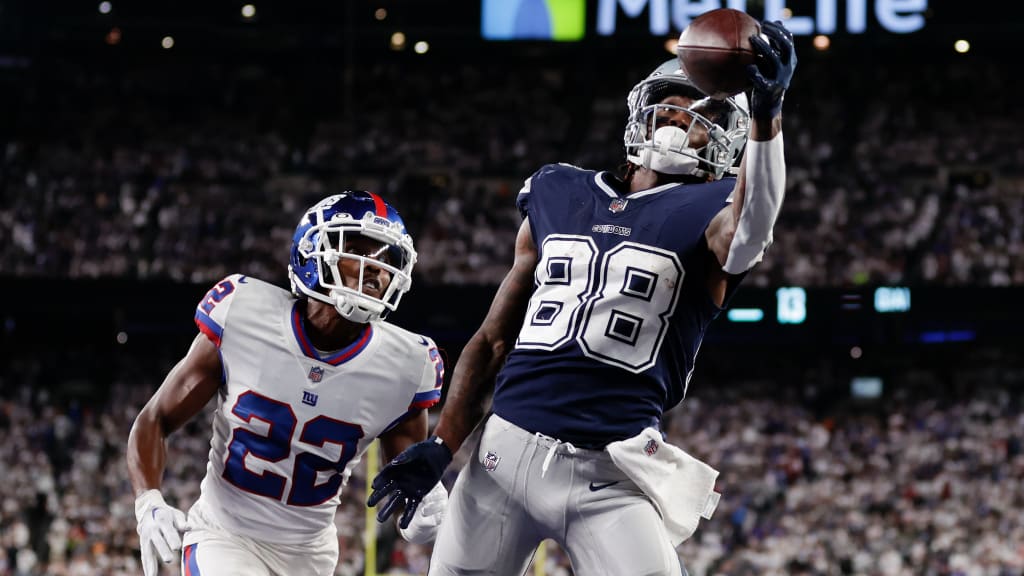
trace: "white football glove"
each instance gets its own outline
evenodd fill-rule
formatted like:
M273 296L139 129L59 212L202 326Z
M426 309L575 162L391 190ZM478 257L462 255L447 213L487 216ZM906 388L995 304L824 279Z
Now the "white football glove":
M442 483L438 482L433 489L423 497L407 529L399 528L399 532L406 541L416 544L427 544L436 537L437 531L445 516L448 502L448 494Z
M181 532L187 529L186 515L181 511L166 504L159 490L151 489L138 496L135 502L135 512L138 525L137 530L140 537L141 558L145 576L156 576L159 570L158 559L165 564L169 564L178 559L182 545Z

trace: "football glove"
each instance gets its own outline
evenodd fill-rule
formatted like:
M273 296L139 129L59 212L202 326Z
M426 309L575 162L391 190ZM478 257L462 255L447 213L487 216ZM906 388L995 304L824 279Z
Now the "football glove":
M419 505L416 513L409 524L408 528L399 528L399 532L406 541L416 544L425 544L435 539L437 531L445 516L448 500L448 494L443 484L439 482L424 496Z
M398 505L405 505L405 510L399 522L400 528L407 529L421 501L439 481L452 458L451 450L437 436L432 436L427 439L410 446L397 456L382 469L373 480L371 486L373 490L368 499L368 506L373 507L390 494L390 498L377 513L377 520L383 523L397 510Z
M797 62L792 33L787 30L780 21L761 23L762 34L750 36L750 41L755 53L759 56L757 64L748 65L748 73L753 85L751 101L751 113L754 118L765 119L772 119L781 112L784 95L790 84Z
M188 528L185 513L166 504L159 490L151 489L138 496L135 502L135 512L138 525L137 530L140 537L141 558L145 576L156 576L159 570L158 561L168 565L178 559L182 545L181 532Z

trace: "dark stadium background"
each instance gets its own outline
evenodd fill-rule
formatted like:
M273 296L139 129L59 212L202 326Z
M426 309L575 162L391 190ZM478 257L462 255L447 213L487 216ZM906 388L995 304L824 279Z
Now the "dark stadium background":
M543 163L561 161L614 170L622 160L621 135L628 89L669 55L641 18L619 18L615 37L596 37L591 1L585 40L572 43L481 40L479 2L430 0L303 2L258 1L252 21L240 16L241 1L114 1L109 15L97 11L98 2L0 0L0 139L6 147L0 170L0 506L0 574L132 574L135 538L122 450L131 418L195 335L191 310L222 272L246 272L284 286L289 234L302 209L323 195L347 188L374 188L401 210L425 260L393 322L436 338L450 367L485 312L509 255L517 219L512 203L518 184ZM731 304L764 310L760 323L715 321L702 347L688 397L670 427L681 434L710 425L728 439L748 421L758 422L765 460L754 467L733 466L717 445L689 447L723 469L724 507L681 552L688 563L715 542L725 551L704 564L717 574L1024 574L1024 462L1021 457L1024 289L1024 114L1019 97L1021 18L1012 4L930 1L924 30L902 36L880 30L870 17L866 34L836 33L828 51L816 51L807 36L796 39L801 62L785 108L791 186L772 250ZM853 544L815 544L821 556L770 544L789 516L824 535L816 509L783 507L785 488L819 485L777 459L817 426L824 426L854 459L884 452L896 497L862 504L885 538L842 518L827 529L852 533ZM179 433L181 463L169 471L172 498L187 506L199 486L208 429L204 420ZM796 326L776 321L777 288L805 287L808 317ZM872 303L879 286L910 289L910 311L879 314ZM424 553L388 541L380 565L413 572ZM885 240L894 228L911 228L930 201L937 209L921 238L905 246ZM156 207L138 225L122 222L125 182L140 205L151 189ZM361 567L360 529L343 534L341 574ZM943 538L939 511L958 497L965 533ZM362 523L362 478L355 478L338 522ZM923 444L906 446L893 439L894 418L920 423ZM867 375L884 382L880 398L853 398L850 380ZM176 153L197 165L212 157L214 176L187 169L167 178ZM963 485L932 497L912 487L948 475ZM15 569L25 550L54 559L50 568ZM899 451L928 453L939 445L941 455L903 470ZM820 210L826 204L844 214L838 226L825 226ZM780 471L787 481L767 498L762 480ZM173 207L182 227L160 225L160 207ZM764 547L782 555L782 570L765 569ZM849 488L868 468L852 466L843 478ZM396 30L408 37L404 50L388 46ZM796 14L812 13L813 2L789 2ZM985 505L994 484L1005 509ZM951 264L955 247L963 248L966 270ZM564 558L552 555L548 572L564 570ZM876 546L888 538L900 563ZM970 53L953 52L958 38L970 41ZM974 445L996 446L995 463ZM996 539L1008 556L978 544ZM425 55L411 50L419 39L431 44ZM141 170L124 168L143 157L151 163ZM796 255L822 267L808 273ZM829 156L807 158L827 143ZM764 4L747 3L755 16Z

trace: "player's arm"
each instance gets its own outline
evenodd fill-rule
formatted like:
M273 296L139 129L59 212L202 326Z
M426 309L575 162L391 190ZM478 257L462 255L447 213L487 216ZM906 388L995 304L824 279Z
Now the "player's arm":
M521 227L517 236L514 263L495 296L484 322L464 348L454 372L446 401L434 435L409 447L389 462L373 480L368 505L373 507L387 498L387 502L377 511L378 521L383 522L401 507L406 508L399 521L401 529L409 527L421 502L427 505L452 457L483 417L485 403L496 375L513 345L524 316L532 290L534 269L537 261L537 252L527 218Z
M710 263L709 291L717 304L722 305L731 275L743 274L760 261L766 248L772 241L772 231L780 210L784 194L786 176L783 146L781 110L784 94L789 85L797 62L792 36L780 23L765 22L761 27L768 41L756 36L750 39L762 62L761 67L751 65L750 71L753 88L751 94L751 124L748 142L732 197L734 201L716 216L706 230L708 247L714 258Z
M155 576L158 571L158 559L166 564L174 562L181 547L180 531L186 529L186 520L183 512L166 504L160 491L166 458L166 438L201 411L220 386L222 374L222 364L217 348L205 335L199 334L194 340L186 356L169 372L161 386L138 414L129 434L126 458L129 477L136 496L135 505L144 576Z
M389 461L413 444L422 441L427 438L428 424L428 410L422 410L417 414L409 417L393 428L380 436L381 453L385 461Z
M435 433L455 453L484 416L487 399L497 374L514 345L525 315L534 284L534 273L538 256L527 217L520 228L516 241L514 265L501 283L483 323L464 348L454 370L449 390Z
M757 244L763 245L757 253L756 260L748 259L749 266L745 268L741 266L727 267L732 250L736 243L737 227L741 220L748 187L748 179L747 160L749 156L745 154L742 159L735 187L731 196L732 202L721 210L712 220L705 231L705 236L711 256L708 261L708 290L717 306L722 306L733 278L746 271L760 260L760 255L771 240L771 231L777 218L784 188L784 171L780 172L783 179L781 185L767 198L771 202L778 199L773 211L770 206L763 217L748 213L748 218L760 219L761 227L760 240L755 240L748 245L758 251ZM754 141L761 142L770 140L781 133L781 115L767 120L753 119L749 139L747 146L748 152Z
M127 450L127 463L130 481L137 496L148 490L160 488L165 465L167 437L200 412L217 391L222 381L222 366L217 347L204 334L197 334L187 354L172 368L159 388L136 417L129 435Z
M427 544L435 538L438 529L445 517L448 498L448 494L443 484L439 482L432 488L415 505L414 511L405 527L399 524L399 534L407 541L419 544ZM382 455L386 461L391 461L409 447L426 439L428 428L428 410L421 410L418 414L407 419L399 425L380 436ZM403 511L399 518L406 517Z

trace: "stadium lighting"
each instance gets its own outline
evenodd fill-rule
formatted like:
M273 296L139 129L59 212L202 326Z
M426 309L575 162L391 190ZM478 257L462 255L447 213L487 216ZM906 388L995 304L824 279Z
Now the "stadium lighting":
M418 54L425 54L429 49L429 43L425 41L417 41L414 46L414 51Z
M813 38L812 42L815 49L819 51L823 51L827 50L830 46L831 42L829 37L825 35L817 35Z
M855 359L860 359L863 355L863 350L858 346L853 346L849 352L851 358L857 360Z
M666 51L673 55L677 54L678 38L670 38L665 40L664 47Z
M175 39L171 36L164 36L161 41L161 46L165 49L171 49L175 44Z
M118 27L113 27L108 33L105 38L105 42L110 45L116 45L120 42L122 35L121 29Z
M102 14L109 14L112 10L112 3L108 1L104 0L104 1L100 2L98 7L98 11Z
M405 48L406 40L405 34L401 32L396 32L391 35L390 44L392 50L402 50Z
M386 19L388 15L387 9L383 8L379 8L375 11L374 16L377 21L382 21Z
M733 308L728 310L727 315L727 319L732 322L760 322L764 316L764 310L757 308Z
M122 345L127 343L128 337L127 333L123 331L121 331L117 333L116 338L117 343Z
M857 376L850 379L850 393L854 398L863 399L875 399L881 397L883 391L884 385L882 378L875 376Z
M800 287L783 287L776 290L777 306L777 319L780 324L801 324L806 320L807 314L807 298L806 291Z
M909 288L905 287L877 287L874 293L874 307L876 312L883 313L897 313L910 311L911 307L911 293Z
M954 42L954 50L958 53L964 54L970 51L970 44L967 40L961 39Z
M244 19L249 20L253 19L256 14L256 7L252 4L245 4L241 9L241 14Z

